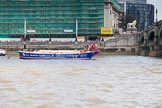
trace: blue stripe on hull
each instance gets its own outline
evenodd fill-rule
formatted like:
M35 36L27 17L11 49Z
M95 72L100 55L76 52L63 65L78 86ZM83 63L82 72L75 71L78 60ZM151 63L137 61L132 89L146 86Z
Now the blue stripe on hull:
M33 53L20 51L19 53L20 59L82 59L80 60L85 59L91 59L96 55L98 54L98 51L94 51L81 53L79 54L80 53L76 54L43 54Z

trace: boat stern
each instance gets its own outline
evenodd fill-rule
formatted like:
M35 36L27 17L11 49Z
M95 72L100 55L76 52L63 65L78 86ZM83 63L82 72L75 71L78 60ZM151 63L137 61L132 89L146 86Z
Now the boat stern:
M24 58L24 52L22 51L17 52L19 53L19 58L22 59Z

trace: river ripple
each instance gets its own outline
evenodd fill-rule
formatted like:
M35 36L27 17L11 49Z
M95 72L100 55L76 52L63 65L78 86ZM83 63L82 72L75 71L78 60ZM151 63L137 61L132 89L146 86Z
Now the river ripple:
M145 57L137 56L100 56L93 60L29 60L21 60L16 57L6 58L8 57L0 57L0 108L162 108L162 59L158 58Z

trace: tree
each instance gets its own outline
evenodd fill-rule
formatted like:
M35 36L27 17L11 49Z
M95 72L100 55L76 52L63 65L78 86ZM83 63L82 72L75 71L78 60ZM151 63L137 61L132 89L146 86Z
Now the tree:
M124 15L120 15L119 19L117 20L119 20L118 27L124 29L122 30L126 31L126 16Z

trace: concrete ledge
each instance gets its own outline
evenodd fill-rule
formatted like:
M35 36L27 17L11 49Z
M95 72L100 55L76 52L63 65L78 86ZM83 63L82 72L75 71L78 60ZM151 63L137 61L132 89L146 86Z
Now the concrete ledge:
M149 54L150 57L162 57L162 51L154 52L156 51L151 51Z

